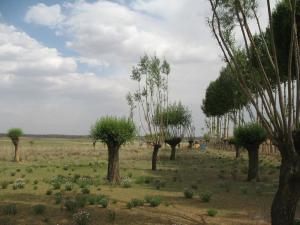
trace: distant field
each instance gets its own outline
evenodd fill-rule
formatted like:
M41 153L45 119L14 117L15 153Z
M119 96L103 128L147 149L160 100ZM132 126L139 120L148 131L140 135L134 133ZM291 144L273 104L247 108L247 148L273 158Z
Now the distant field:
M13 146L7 138L0 138L0 184L10 183L5 189L0 189L0 225L16 224L29 225L47 224L52 225L73 225L72 214L64 206L66 199L73 198L77 195L84 196L87 200L85 210L91 213L91 224L95 225L110 224L123 225L146 224L150 225L161 224L169 225L210 224L236 225L251 224L269 224L270 205L277 185L279 159L271 156L261 156L261 182L255 183L245 182L247 170L247 156L243 152L242 159L234 161L234 152L224 152L210 149L205 152L185 149L187 144L180 145L182 149L178 151L176 162L169 161L169 148L162 149L159 154L158 172L150 171L151 161L151 149L140 147L136 144L127 145L120 150L120 158L121 176L127 179L130 187L112 186L106 182L105 178L107 166L107 150L103 144L97 143L95 151L89 139L33 138L23 138L20 145L22 160L21 164L12 162L13 154ZM143 199L145 196L158 196L163 202L157 207L151 207L147 204L127 210L126 203L134 198ZM109 201L108 208L102 208L96 200L94 205L89 205L89 200L104 195ZM17 207L17 215L5 215L2 209L9 204L15 203ZM41 215L36 215L32 207L37 204L46 204L46 211ZM14 190L15 182L18 178L22 178L25 183L24 188ZM187 188L194 191L194 196L190 199L184 198L183 191ZM211 201L203 202L199 196L211 192ZM208 216L207 209L217 210L215 217ZM63 202L56 204L56 195L60 191ZM60 187L54 187L53 182L59 176ZM89 194L81 194L81 187L91 190ZM82 176L90 181L86 184L82 184ZM70 191L65 190L68 185L72 187ZM296 215L300 216L300 207Z

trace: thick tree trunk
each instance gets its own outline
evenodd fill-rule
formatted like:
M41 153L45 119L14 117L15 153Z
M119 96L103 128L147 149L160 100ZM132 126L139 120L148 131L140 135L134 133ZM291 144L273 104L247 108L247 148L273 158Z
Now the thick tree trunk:
M161 146L160 144L154 144L153 148L152 159L152 170L155 171L157 170L157 160L158 152Z
M271 211L272 225L294 225L295 214L297 206L300 196L300 155L296 153L294 154L290 154L287 152L292 152L283 148L287 148L288 144L282 146L281 152L282 160L280 169L279 186L275 196L273 200Z
M108 165L107 178L110 182L114 183L118 183L120 182L119 167L119 147L114 146L108 148Z
M19 145L18 143L14 143L15 151L14 161L17 162L21 161L20 160L20 156Z
M189 139L188 144L189 142L188 149L192 149L193 145L193 142L195 141L190 140Z
M171 151L170 160L175 160L176 156L176 145L171 145Z
M240 158L240 147L236 146L235 145L236 159L239 158Z
M253 147L255 148L248 149L249 162L248 171L248 176L247 180L250 181L254 180L259 181L259 173L258 175L259 169L259 162L258 151L258 147Z

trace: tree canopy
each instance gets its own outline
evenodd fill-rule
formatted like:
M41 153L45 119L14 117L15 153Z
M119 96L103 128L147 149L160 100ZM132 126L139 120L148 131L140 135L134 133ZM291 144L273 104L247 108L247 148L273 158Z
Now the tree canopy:
M99 119L91 129L91 136L95 138L97 140L99 140L105 143L109 146L114 146L119 147L134 138L136 133L136 129L134 124L130 119L107 116L108 117L103 117Z

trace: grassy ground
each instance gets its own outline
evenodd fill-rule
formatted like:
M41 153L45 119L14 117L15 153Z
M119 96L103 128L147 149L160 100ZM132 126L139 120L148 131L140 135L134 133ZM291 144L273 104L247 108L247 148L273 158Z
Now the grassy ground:
M257 224L269 224L270 204L276 189L277 183L279 159L271 156L261 156L261 182L255 183L245 182L247 167L247 157L245 152L240 160L234 160L234 153L209 149L205 152L185 149L182 143L182 149L178 151L176 161L172 162L168 160L170 149L162 149L159 154L158 171L154 172L149 169L151 164L151 150L137 145L129 145L120 150L120 158L121 176L129 178L119 186L111 186L105 181L107 152L103 144L97 144L95 151L90 141L83 139L23 139L20 146L23 161L19 163L10 162L13 156L13 147L8 139L2 138L0 142L0 184L10 183L7 187L0 189L0 225L16 224L29 225L38 225L42 224L61 225L73 224L72 212L68 211L64 206L67 200L78 197L97 200L94 205L86 204L85 208L91 215L91 224L97 225L106 224L128 225L141 224L164 224L168 225L199 224L219 224L228 225ZM126 204L133 198L144 199L145 196L157 196L163 202L157 207L151 207L147 204L127 210ZM15 203L18 211L16 215L6 215L4 208ZM44 214L36 215L32 207L37 204L47 205ZM109 201L108 207L104 208L100 206L96 197L104 195ZM192 190L194 194L192 199L185 198L183 193L184 189ZM16 188L16 182L20 177L25 183L24 188ZM62 202L57 204L55 195L59 191L62 196ZM213 209L218 212L214 217L208 216L208 209ZM201 196L211 194L210 202L204 202ZM81 194L82 187L90 190L90 194ZM54 191L53 180L61 185ZM69 183L72 190L65 190ZM300 216L299 206L297 215ZM125 188L126 184L132 187Z

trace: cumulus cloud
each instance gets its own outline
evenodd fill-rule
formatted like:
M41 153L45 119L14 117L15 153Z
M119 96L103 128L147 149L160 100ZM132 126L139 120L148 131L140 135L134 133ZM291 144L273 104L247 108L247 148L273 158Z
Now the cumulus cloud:
M127 111L125 96L131 84L128 76L98 76L92 73L78 73L76 59L74 58L61 56L57 49L52 48L48 48L15 27L4 24L0 24L0 108L1 106L0 116L1 132L5 132L10 127L21 127L28 133L55 133L78 134L87 134L90 126L98 117L105 114L126 115Z
M25 21L29 23L33 23L41 25L50 26L54 26L58 24L63 21L64 17L61 13L61 9L60 5L56 4L51 6L48 6L43 3L39 3L39 4L29 7L25 17Z

